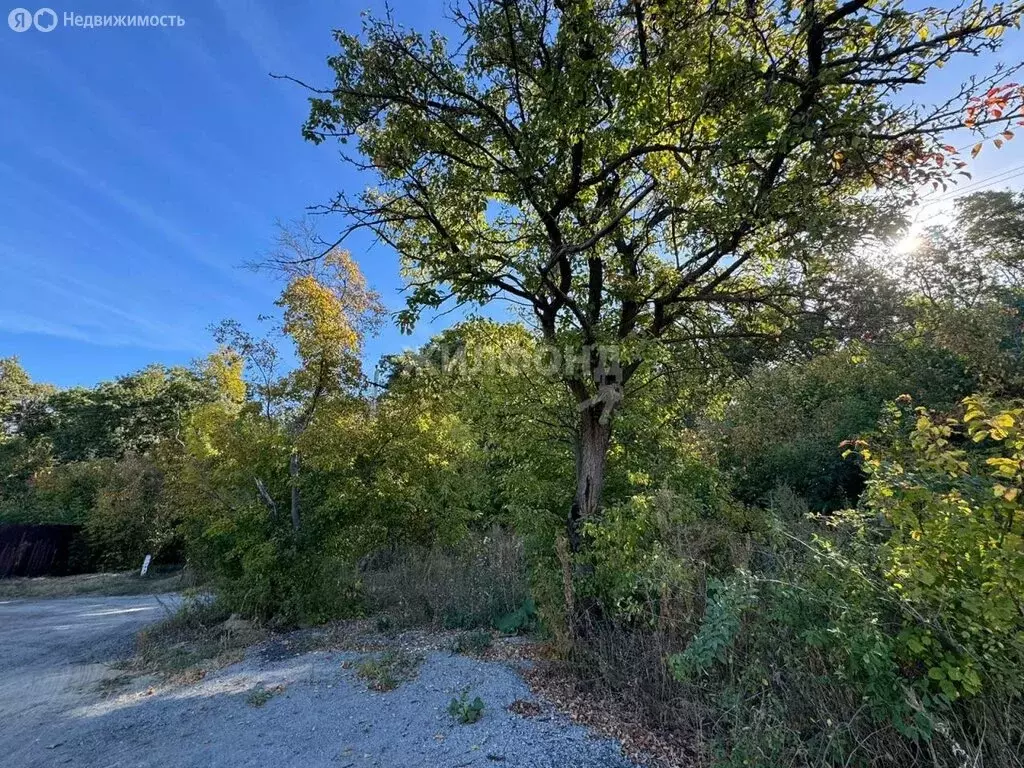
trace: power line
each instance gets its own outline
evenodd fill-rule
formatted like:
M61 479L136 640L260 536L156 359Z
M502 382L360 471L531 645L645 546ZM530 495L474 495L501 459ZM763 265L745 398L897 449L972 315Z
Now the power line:
M961 197L981 191L997 184L1001 184L1012 180L1019 177L1024 176L1024 164L1003 172L976 189L962 189L926 204L918 208L919 212L928 206L936 204L944 201ZM943 213L937 213L922 221L914 221L912 226L923 226L929 222L942 217Z
M958 187L951 191L945 193L939 197L923 203L922 208L955 198L967 192L978 191L1006 181L1020 175L1019 171L1024 171L1024 163L1022 163L989 176L972 182L962 187Z

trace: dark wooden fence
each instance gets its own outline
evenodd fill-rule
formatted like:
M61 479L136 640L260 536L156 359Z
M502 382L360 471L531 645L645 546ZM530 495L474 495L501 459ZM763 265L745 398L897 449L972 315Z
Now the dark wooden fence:
M72 549L80 530L79 526L51 524L0 524L0 578L15 576L63 575L70 572Z

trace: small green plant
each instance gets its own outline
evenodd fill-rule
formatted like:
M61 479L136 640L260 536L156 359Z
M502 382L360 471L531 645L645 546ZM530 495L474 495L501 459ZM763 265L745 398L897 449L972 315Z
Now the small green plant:
M415 677L423 661L423 657L400 649L386 651L378 656L368 658L359 663L356 669L358 675L366 681L370 689L381 692L391 691L398 687L404 682Z
M677 680L686 681L707 672L717 663L724 663L740 630L742 614L756 603L754 585L743 571L737 571L730 579L710 579L708 585L709 596L704 618L697 632L683 652L668 656L667 663Z
M259 685L248 694L246 701L250 706L258 708L263 706L275 696L285 691L285 685L277 685L269 688Z
M480 656L487 651L493 643L493 637L487 630L475 630L461 633L453 643L452 649L454 653Z
M482 716L485 708L484 703L479 696L475 697L470 701L468 697L468 689L465 689L461 692L459 697L453 697L448 708L449 713L459 724L466 725L476 723Z

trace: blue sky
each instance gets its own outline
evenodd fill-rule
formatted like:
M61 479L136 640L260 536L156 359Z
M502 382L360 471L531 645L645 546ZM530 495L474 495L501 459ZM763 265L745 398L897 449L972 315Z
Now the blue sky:
M306 0L125 0L64 5L52 0L50 8L82 14L178 14L187 21L183 27L138 29L56 28L52 33L0 31L0 66L6 75L0 87L0 356L17 354L34 378L66 385L95 383L155 362L186 363L212 348L207 326L226 316L249 322L269 310L280 286L238 267L271 245L275 221L299 217L307 204L323 202L340 188L359 189L368 181L342 165L333 146L313 146L301 140L300 127L306 115L306 95L294 85L267 77L270 70L317 83L327 82L326 56L334 51L331 28L358 29L360 10L374 5ZM370 280L393 309L402 305L397 259L385 249L356 239L348 244ZM434 0L393 0L394 15L406 24L422 28L443 26L443 4ZM976 181L1024 163L1024 135L998 153L987 148L973 168ZM424 342L435 328L425 322L410 339L389 328L369 347L368 358ZM327 222L322 230L328 236L339 224Z
M0 93L0 354L17 354L34 378L64 385L94 383L154 362L185 363L213 347L206 327L225 316L253 322L258 314L270 311L279 288L273 279L238 268L272 245L275 221L300 217L306 205L325 201L341 187L358 188L365 183L342 165L333 146L316 147L303 141L299 132L306 113L306 94L294 85L267 77L270 70L324 83L329 73L324 60L333 50L332 27L358 28L361 5L305 0L285 4L244 0L159 0L79 3L63 7L54 0L53 9L81 14L176 13L187 20L183 28L87 29L59 27L50 33L0 31L0 66L6 74ZM369 279L392 308L402 305L397 259L384 249L356 239L349 244ZM425 325L410 339L390 329L372 344L368 357L425 341L432 329ZM415 24L437 24L441 4L396 2L395 13Z

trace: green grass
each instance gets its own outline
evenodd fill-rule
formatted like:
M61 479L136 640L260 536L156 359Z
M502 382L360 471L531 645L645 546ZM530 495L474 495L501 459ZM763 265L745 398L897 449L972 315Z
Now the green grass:
M140 577L137 571L117 573L84 574L62 577L45 577L0 579L0 599L39 599L97 595L112 596L121 596L175 592L194 586L188 573L181 568L168 571L154 572L145 577Z

